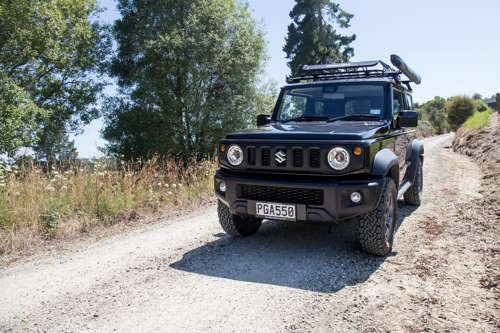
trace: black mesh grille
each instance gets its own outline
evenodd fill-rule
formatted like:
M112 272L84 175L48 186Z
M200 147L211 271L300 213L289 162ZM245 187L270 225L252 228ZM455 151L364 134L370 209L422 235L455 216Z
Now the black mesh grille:
M261 152L262 164L262 165L267 166L271 165L270 164L270 149L268 148L263 148Z
M247 152L248 158L248 164L251 165L255 165L256 163L256 149L253 147L249 147Z
M320 150L318 149L312 149L310 150L309 159L310 167L315 168L319 168L320 166Z
M294 149L293 152L293 166L296 167L303 167L303 150L301 149Z
M255 185L248 185L244 184L240 186L241 192L241 198L250 200L296 204L317 205L323 205L323 191L315 189L304 189L290 188L274 187Z

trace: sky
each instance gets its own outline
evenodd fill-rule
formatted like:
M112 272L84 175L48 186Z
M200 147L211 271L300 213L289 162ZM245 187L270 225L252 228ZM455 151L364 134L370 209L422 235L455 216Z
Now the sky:
M476 92L489 97L500 90L500 0L478 0L474 1L454 0L420 0L416 1L392 0L347 0L339 2L344 10L354 14L350 28L342 31L349 34L355 33L357 37L353 44L355 55L352 61L380 59L390 64L389 55L394 53L400 55L408 65L422 76L422 84L414 88L413 101L424 102L438 95L445 97L462 94L471 95ZM281 86L288 72L285 56L282 50L290 19L288 14L294 4L295 0L248 0L254 18L261 24L266 34L267 46L269 59L266 65L265 80L276 80ZM99 135L104 123L99 119L87 126L82 134L74 138L80 157L90 157L99 156L97 146L104 146L105 142ZM106 9L99 17L102 22L111 24L120 16L114 0L98 0L100 6ZM112 95L114 89L110 88L106 90Z

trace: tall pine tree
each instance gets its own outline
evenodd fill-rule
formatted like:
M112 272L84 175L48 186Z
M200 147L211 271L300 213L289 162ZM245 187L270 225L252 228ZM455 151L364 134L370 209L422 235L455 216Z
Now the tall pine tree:
M288 28L288 34L283 51L287 53L288 65L291 70L291 75L295 76L300 73L303 65L308 64L321 64L341 62L347 62L354 54L354 49L350 46L357 36L353 35L343 35L337 30L348 28L353 15L341 9L339 5L329 0L296 0L296 4L290 13L290 17L293 21Z

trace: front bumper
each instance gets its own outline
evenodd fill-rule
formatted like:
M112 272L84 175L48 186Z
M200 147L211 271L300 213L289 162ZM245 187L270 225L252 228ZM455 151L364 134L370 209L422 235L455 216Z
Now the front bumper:
M255 216L257 201L295 204L297 221L307 221L337 223L369 212L375 209L379 201L384 178L377 178L349 180L341 180L328 177L286 177L251 174L234 174L219 169L214 178L215 193L219 200L229 207L232 214L243 216ZM294 191L311 190L321 191L322 199L315 204L306 204L295 197L288 197L280 200L275 197L257 198L247 197L242 188L246 185L257 186L261 189L268 189L275 194L277 190L283 190L283 193L288 193L285 189L293 189ZM355 191L362 193L362 201L356 205L350 199L350 194ZM227 189L224 193L219 190L219 184L224 181ZM300 202L289 202L294 200Z

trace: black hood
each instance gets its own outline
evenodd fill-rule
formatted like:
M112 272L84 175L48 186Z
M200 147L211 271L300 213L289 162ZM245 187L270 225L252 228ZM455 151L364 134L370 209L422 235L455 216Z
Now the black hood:
M227 135L226 139L262 139L305 140L360 140L372 138L388 131L390 127L390 123L386 120L378 121L361 121L346 121L326 122L322 121L316 122L303 122L275 123L254 129L244 130Z

